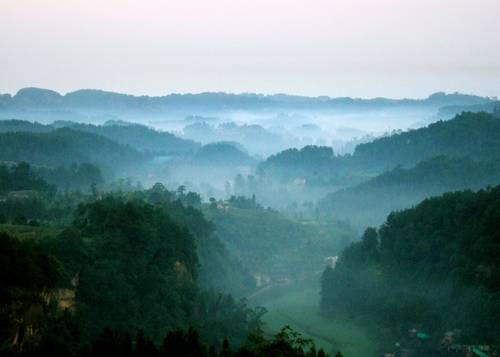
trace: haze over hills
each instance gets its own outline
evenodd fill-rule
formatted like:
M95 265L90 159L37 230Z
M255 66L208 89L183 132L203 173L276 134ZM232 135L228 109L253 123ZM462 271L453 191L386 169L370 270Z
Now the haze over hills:
M146 126L132 123L108 121L102 125L86 124L69 121L56 121L46 125L36 122L32 122L20 120L2 120L0 123L0 132L28 132L45 133L62 128L69 128L74 130L103 136L120 144L132 146L137 150L157 155L178 154L194 152L201 146L197 143L189 140L183 140L168 132L160 132Z
M0 0L0 357L500 357L500 97L500 46L494 44L500 29L500 0L335 0L331 1L281 0L105 0Z
M357 144L351 154L338 154L329 146L308 145L299 149L289 148L263 159L251 154L242 143L245 136L234 135L234 141L197 142L140 124L117 120L107 121L100 125L58 120L47 124L22 120L0 120L0 229L8 234L0 237L11 259L32 254L29 247L15 243L32 236L42 256L36 259L56 259L60 267L44 288L54 294L67 288L75 297L69 302L79 311L87 311L81 318L81 329L92 339L99 339L98 332L108 322L113 329L134 329L139 324L156 341L176 325L196 325L203 343L214 344L226 335L242 347L247 334L262 323L263 311L227 295L254 298L270 306L282 306L280 291L302 291L311 315L337 327L331 311L349 311L353 305L360 311L367 307L357 300L347 307L344 299L369 285L378 295L385 284L369 273L370 269L386 268L385 261L351 262L352 251L359 251L363 259L378 259L378 242L372 248L369 231L358 244L358 232L371 225L377 225L412 213L395 214L433 196L456 190L477 190L500 184L500 118L497 113L461 113L450 120L438 121L418 129L395 132ZM407 327L408 321L420 322L437 336L446 325L428 323L428 317L408 316L388 301L384 306L394 317L393 325ZM212 131L213 139L229 138L223 132L255 131L254 125L234 124L198 124ZM392 339L402 337L374 312L370 318L386 328L377 343L390 349ZM340 267L353 263L353 271L323 272L320 316L318 283L323 266L333 266L340 255ZM8 291L22 291L28 296L40 294L29 282L27 287L6 284ZM315 336L322 336L315 324L300 331L313 331L316 341L332 351L338 347ZM483 341L477 334L478 329L466 326L463 330L468 338L490 343L492 334ZM466 309L469 322L475 294L468 292L461 304ZM425 295L419 306L433 313L436 301ZM353 282L341 292L331 287L346 277L353 277ZM322 130L319 126L304 124L295 128L305 134ZM63 272L66 277L78 277L78 283L58 283L57 271ZM440 318L462 327L460 321L447 317L453 308L444 308ZM494 307L496 296L485 293L478 297L479 301L491 301ZM399 288L385 290L389 301L399 294ZM403 309L413 308L416 301L403 299ZM108 308L117 298L128 301L116 308ZM36 275L43 267L36 265L24 268ZM5 320L15 321L17 312L8 310ZM293 315L298 317L303 309L292 302ZM357 326L353 336L365 336L366 330ZM57 310L40 316L57 320ZM37 333L53 336L50 329L43 327ZM96 286L106 286L106 292L92 293ZM289 316L273 308L270 316ZM364 321L358 317L348 318L348 324ZM363 349L375 350L373 343L365 342ZM260 126L256 132L279 130ZM9 321L9 334L19 329ZM490 326L489 320L482 319L481 326ZM492 191L476 197L494 195ZM343 336L344 347L350 342ZM14 294L10 301L21 298Z
M282 94L267 95L252 93L237 94L218 92L211 92L195 94L171 94L159 97L137 96L99 90L87 89L79 90L62 95L57 92L48 89L34 88L22 88L15 95L7 94L0 95L0 110L5 111L11 111L33 109L74 110L78 111L107 110L111 112L142 111L153 116L167 110L194 112L201 110L204 115L211 112L219 112L241 110L271 110L275 108L288 109L350 111L413 107L430 108L436 109L448 106L467 106L482 105L494 102L496 98L483 97L458 93L447 94L443 93L435 93L424 99L400 99L378 98L367 99L346 97L342 98L297 96Z
M268 95L249 93L238 94L215 92L192 94L171 94L157 97L137 96L98 90L80 90L62 95L52 90L35 88L23 88L14 95L6 94L0 96L0 119L17 119L50 123L57 121L71 121L83 123L103 124L110 121L127 121L146 125L164 131L172 132L184 138L204 143L239 140L253 155L265 157L291 147L300 148L306 145L321 145L332 146L336 152L351 152L356 144L395 130L421 127L439 119L450 119L458 109L476 111L481 110L494 111L497 105L497 99L457 93L435 93L424 99L353 98L309 97L280 94Z
M395 168L358 185L352 186L327 195L318 202L318 213L326 219L332 218L348 221L359 229L364 229L370 226L380 226L391 212L411 207L428 197L437 196L446 192L468 189L476 190L497 184L500 180L500 155L491 161L474 161L467 157L451 158L444 156L439 156L419 162L416 166L406 169L401 166Z
M314 316L337 332L339 324L331 312L354 313L368 309L360 300L345 301L367 287L376 294L368 303L380 303L378 296L385 296L384 308L392 314L394 321L388 324L378 313L363 313L385 329L375 343L390 350L396 337L411 346L393 325L407 327L415 321L438 336L449 322L462 328L461 321L447 317L455 310L449 307L437 314L435 297L426 295L402 301L402 309L424 309L421 315L407 315L391 302L404 289L414 289L388 276L386 263L378 253L383 247L372 238L379 234L386 242L388 224L412 214L412 210L400 212L435 196L458 190L478 190L500 184L500 118L494 100L473 96L436 94L424 100L363 100L285 96L231 95L220 93L147 98L89 91L62 96L54 92L27 90L9 99L0 115L15 115L17 119L0 120L0 229L8 233L0 241L13 256L30 255L30 248L16 243L25 237L36 237L34 243L42 253L41 260L54 256L66 277L78 277L78 285L57 283L57 269L46 284L52 295L67 287L75 297L71 303L79 311L85 311L80 327L90 341L102 338L95 334L109 321L113 329L133 330L139 324L156 343L175 326L194 325L200 332L201 343L214 344L226 335L241 349L249 332L262 324L263 310L233 298L246 296L271 307L271 320L300 323L297 327L331 352L339 348L315 324L309 325L307 319ZM373 328L357 326L365 321L358 315L345 319L356 328L347 335L340 333L343 346L349 346L351 333L363 340L362 351L377 349L365 334L374 334ZM460 107L489 108L490 112L465 112L440 121L435 113L453 108L445 103ZM474 295L469 289L461 302L470 324ZM463 326L467 338L490 343L492 334L481 340L475 327ZM497 295L485 293L476 298L491 312ZM386 125L386 119L400 125L401 130L376 132L372 128ZM297 289L304 298L291 302L292 321L283 310ZM378 234L369 229L358 244L362 229L385 222ZM352 277L352 283L340 292L332 286L339 286ZM429 323L429 313L440 317L442 324ZM117 298L128 301L116 308L108 308ZM21 289L27 294L40 294L30 285ZM496 268L475 267L485 276ZM370 269L384 269L384 276L372 275ZM5 318L14 322L17 313L11 310ZM96 286L106 286L106 292L92 293ZM57 319L57 313L47 312L43 318ZM497 192L489 191L476 197L493 197ZM333 273L329 270L338 260L341 268ZM416 118L422 119L421 125L407 126ZM42 267L25 267L36 275ZM320 297L318 284L325 263ZM47 336L53 336L48 327L39 329ZM450 290L435 290L449 298ZM481 326L491 326L487 319L481 319ZM404 232L414 226L410 218ZM364 357L366 353L354 352L354 356ZM9 334L19 330L8 327ZM402 239L399 230L394 239ZM484 248L480 240L473 244ZM440 258L437 265L448 263ZM344 121L357 125L344 126ZM383 285L390 281L394 288Z
M260 194L261 197L271 197L270 191L278 186L280 190L287 190L288 194L279 196L300 202L318 199L328 193L359 184L398 166L410 168L423 161L436 156L447 156L451 158L467 157L473 160L486 162L498 160L500 151L500 120L497 116L486 113L463 113L450 120L437 122L418 129L398 132L357 145L352 154L336 155L330 147L307 146L301 149L289 149L270 156L259 164L258 174L266 184L259 187L271 188L267 194Z

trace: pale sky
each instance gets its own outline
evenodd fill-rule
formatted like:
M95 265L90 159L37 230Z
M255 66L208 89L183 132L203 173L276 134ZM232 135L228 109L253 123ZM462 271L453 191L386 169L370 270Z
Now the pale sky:
M175 92L223 91L366 97L423 97L435 91L457 91L500 97L500 0L211 0L0 0L0 93L14 93L22 87L31 86L50 88L64 93L82 88L94 88L134 94L162 95Z

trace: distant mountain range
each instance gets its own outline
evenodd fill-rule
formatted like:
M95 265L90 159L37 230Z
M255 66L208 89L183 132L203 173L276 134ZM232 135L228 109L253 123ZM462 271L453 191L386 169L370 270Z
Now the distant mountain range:
M253 110L277 107L301 109L358 110L378 109L382 108L427 107L438 108L448 106L476 106L495 102L496 98L483 97L458 93L447 94L442 92L435 93L424 99L399 99L377 98L367 99L344 97L333 98L328 96L310 97L281 94L267 95L251 93L235 94L219 92L212 92L193 94L171 94L163 96L136 96L99 90L85 89L79 90L62 95L54 90L35 88L23 88L14 95L6 94L0 95L0 111L7 111L27 109L40 109L69 110L81 108L89 109L111 109L120 111L133 110L154 112L168 110L196 109L215 110Z

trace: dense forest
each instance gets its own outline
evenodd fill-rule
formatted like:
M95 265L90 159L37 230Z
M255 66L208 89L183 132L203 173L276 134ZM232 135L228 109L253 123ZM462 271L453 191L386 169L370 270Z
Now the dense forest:
M393 133L357 146L352 154L336 155L332 147L311 145L284 150L263 160L251 155L240 142L226 141L198 144L146 126L114 121L100 125L63 122L43 124L14 120L0 122L0 254L7 267L1 274L0 353L11 356L48 354L68 356L114 355L271 356L323 356L345 350L359 356L341 325L357 330L352 334L367 344L358 351L410 351L424 356L444 355L440 344L444 334L460 345L485 345L494 350L498 344L498 225L500 169L500 128L496 114L465 113L447 121L440 121L419 129ZM282 294L286 291L304 301L291 302ZM309 317L318 327L308 325Z
M222 291L241 295L255 289L255 281L236 259L232 257L214 234L213 223L206 220L200 210L202 204L199 195L180 189L176 192L167 191L160 183L148 190L118 192L102 196L96 192L86 194L58 193L56 186L48 184L26 162L11 166L1 166L1 193L29 193L35 197L21 195L1 201L3 212L0 227L3 232L0 238L2 260L10 269L2 272L2 309L1 318L2 354L25 355L44 353L59 355L98 355L103 351L120 352L123 347L140 355L147 355L188 349L193 356L233 355L268 355L276 351L298 356L317 356L313 343L289 329L285 329L271 339L262 335L260 318L266 310L247 306L245 302ZM22 219L11 213L17 210L23 214ZM70 198L72 203L70 207L62 207ZM31 200L36 198L41 204L35 205ZM129 337L136 334L135 343Z
M466 158L449 158L445 156L439 156L419 162L416 166L407 169L399 166L363 183L329 194L320 200L317 206L318 214L325 219L335 219L348 221L356 227L360 228L382 224L385 219L390 212L410 207L418 203L427 197L439 195L446 192L467 189L478 189L497 184L500 180L500 160L479 162Z
M321 201L318 210L331 209L336 213L334 206L339 207L346 203L346 210L342 209L338 218L367 223L361 211L359 219L349 214L350 207L357 203L354 193L369 187L379 186L391 176L397 182L397 176L405 180L400 170L414 170L405 176L424 174L426 165L417 166L423 161L433 162L438 170L450 170L449 165L457 167L455 173L443 172L444 180L449 179L451 174L459 174L470 178L463 180L461 184L457 182L441 183L442 189L435 191L436 182L429 184L426 189L424 184L419 186L422 193L404 201L413 204L426 197L454 189L483 187L482 177L476 183L472 176L481 177L481 166L490 165L496 167L500 156L500 119L494 114L481 112L479 113L463 113L449 120L436 122L422 128L394 133L357 145L353 153L341 155L335 154L331 147L317 146L307 146L300 149L289 149L270 156L259 164L257 172L258 178L262 183L255 193L267 203L283 207L293 203L302 204L312 201ZM439 164L431 159L444 155L451 160L458 159L469 159L479 164L477 170L464 162L464 166L460 168L455 164ZM380 219L392 210L409 207L393 201L399 198L390 196L387 208L380 209L377 217L368 224L380 223ZM490 183L493 178L498 169L491 169L489 176ZM273 191L285 191L277 197L272 196ZM348 193L338 192L345 188ZM330 216L332 212L323 212ZM359 188L352 188L359 184ZM345 201L352 198L352 202Z
M322 268L324 257L334 255L352 238L353 234L348 227L334 224L321 224L305 220L301 221L292 220L275 210L264 208L251 199L233 196L225 203L219 203L215 202L204 210L206 215L215 225L217 234L225 245L252 274L260 279L296 279L309 276ZM297 255L298 250L303 253Z
M424 355L434 355L433 349L428 345L417 346L416 342L409 341L408 331L415 330L422 333L421 337L435 342L438 347L445 332L453 336L456 344L498 344L498 317L500 313L500 271L498 265L500 258L499 234L500 230L500 186L476 192L466 191L446 194L442 196L425 200L414 208L390 214L380 229L368 228L360 241L345 248L334 269L327 267L322 276L321 305L323 313L329 316L347 314L363 323L375 326L388 347L398 340L401 348L430 348Z
M0 0L0 315L0 357L500 357L500 46L494 40L500 32L500 0L426 1L365 0L304 1L152 0L62 1Z
M0 132L26 132L45 133L53 131L57 129L68 128L77 131L103 136L119 144L131 146L139 151L148 152L158 155L177 154L194 151L199 147L199 144L188 140L184 140L168 132L158 131L146 126L138 124L126 122L107 121L102 125L87 124L69 121L56 121L50 124L41 124L37 122L32 122L20 120L4 120L0 122Z
M142 162L148 157L129 146L118 144L102 136L73 130L68 128L64 128L45 133L15 132L0 133L0 160L15 162L25 161L37 165L53 166L68 165L75 163L96 163L104 169L113 170L118 173L125 171Z
M452 157L469 157L476 160L484 161L498 158L500 150L498 138L500 130L500 120L493 115L485 112L478 113L462 113L447 121L439 121L424 128L404 132L375 140L371 143L361 144L356 147L352 160L356 167L362 167L366 170L379 170L401 165L408 167L414 165L420 161L438 155L444 155Z
M411 167L423 160L442 155L453 157L469 157L476 160L484 161L498 159L500 150L498 137L500 130L500 121L492 114L483 112L479 113L463 113L450 120L437 122L423 128L396 133L379 138L367 143L359 144L352 155L335 155L332 149L327 147L306 147L300 150L290 149L271 156L259 165L261 175L267 176L282 181L292 181L297 178L304 178L313 185L318 182L335 183L345 183L345 177L351 176L365 178L400 165L404 167Z

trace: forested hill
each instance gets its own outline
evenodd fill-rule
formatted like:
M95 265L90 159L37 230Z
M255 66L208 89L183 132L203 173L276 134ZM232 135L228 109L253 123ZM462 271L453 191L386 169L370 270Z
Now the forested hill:
M343 184L347 181L357 183L368 175L377 174L400 165L404 167L412 167L420 161L441 155L452 157L468 157L480 161L486 161L500 158L500 119L491 114L483 113L463 113L448 121L440 121L423 128L403 132L380 138L368 143L358 145L352 155L336 156L329 147L308 146L300 150L294 149L286 150L270 157L259 165L259 171L261 175L282 180L292 181L297 178L304 178L310 182Z
M10 120L0 120L0 133L9 132L26 132L45 133L54 130L53 126L43 124L36 122L32 122L24 120L8 119Z
M85 124L68 121L57 121L51 124L46 125L35 122L31 122L22 120L2 120L0 123L0 132L48 132L65 127L78 131L99 135L110 139L120 144L129 145L139 151L148 151L157 154L176 154L193 152L201 146L193 141L182 139L171 133L158 131L143 125L131 123L120 124L114 123L101 125Z
M197 151L193 158L193 162L198 165L215 166L233 166L254 164L254 159L252 159L241 145L237 143L227 142L218 142L216 143L206 144Z
M201 145L193 141L182 139L168 132L161 132L143 125L136 124L120 125L95 125L89 124L67 123L70 128L81 131L101 135L121 144L126 144L142 151L149 151L158 154L171 154L190 153L196 151Z
M366 231L361 242L352 245L344 250L335 269L327 268L322 277L322 308L325 314L332 315L347 313L364 322L370 321L377 325L378 333L386 337L387 346L394 348L394 341L406 342L409 330L414 329L424 332L438 346L445 331L455 331L456 344L485 345L498 342L500 304L500 186L475 193L468 191L444 194L440 197L427 199L414 208L391 214L378 231L371 229Z
M500 113L500 101L491 101L487 103L478 104L462 105L452 105L443 107L439 109L438 113L438 117L443 118L450 118L454 116L463 112L486 112L495 114L498 116Z
M56 166L87 162L97 164L102 168L110 168L116 171L123 170L138 164L145 159L145 155L129 146L118 144L102 136L73 130L68 128L64 128L45 133L17 132L0 133L0 161L10 161L17 162L24 161L38 165Z
M440 121L423 128L408 131L378 139L370 143L357 145L354 153L349 161L356 167L366 170L378 171L400 165L410 167L420 161L434 156L445 155L452 157L462 157L466 156L478 160L489 160L498 158L500 154L500 120L491 114L483 112L479 113L463 113L448 121Z
M329 147L307 146L299 150L294 148L285 150L269 157L259 165L259 174L262 176L272 177L285 182L294 178L301 177L314 177L327 179L335 176L336 171L338 171L341 159L334 155L333 149Z
M25 163L20 165L0 174L0 256L8 265L0 275L2 312L0 316L0 328L2 351L22 356L25 350L51 351L50 355L72 355L83 353L104 328L108 327L120 333L145 334L159 344L169 331L190 326L196 328L203 342L219 346L225 337L236 347L243 344L248 334L259 329L262 310L248 308L244 302L230 296L227 292L246 292L256 286L254 281L229 254L213 232L213 227L194 206L200 207L200 198L196 193L172 192L165 190L161 184L155 185L152 189L99 196L70 193L55 194L53 188L37 177ZM13 190L30 190L31 197L19 196L5 200L4 194ZM16 212L24 214L23 221L9 215ZM8 215L2 215L4 208L9 208Z
M323 218L328 219L334 218L348 221L357 227L364 227L381 224L391 211L404 209L416 204L425 198L442 194L446 192L467 189L477 190L489 186L500 184L500 160L481 162L477 162L467 158L449 158L445 156L439 156L419 163L414 167L407 169L399 167L384 173L366 182L329 194L318 202L318 211Z

